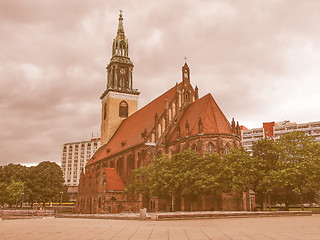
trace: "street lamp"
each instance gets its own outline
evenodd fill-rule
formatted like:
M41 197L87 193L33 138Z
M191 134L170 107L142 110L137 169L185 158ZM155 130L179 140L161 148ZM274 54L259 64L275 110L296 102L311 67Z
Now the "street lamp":
M60 192L60 211L62 214L62 196L63 192L61 190Z
M24 196L24 192L22 192L22 196L21 207L23 209Z

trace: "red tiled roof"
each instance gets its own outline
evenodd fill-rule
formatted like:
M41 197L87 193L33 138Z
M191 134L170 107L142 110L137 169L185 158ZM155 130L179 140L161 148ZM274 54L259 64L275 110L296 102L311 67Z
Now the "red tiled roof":
M105 175L106 181L106 188L105 190L121 191L125 191L125 186L122 181L116 170L113 168L104 168Z
M143 133L146 128L148 135L153 128L155 123L155 118L156 112L159 116L164 112L166 104L166 98L170 102L174 98L176 91L176 85L169 90L124 120L122 122L117 130L108 143L99 148L93 157L88 163L88 165L122 151L131 148L144 142L144 140L141 135L142 131ZM107 149L110 151L107 153ZM183 83L181 82L179 86Z
M203 134L232 134L232 130L230 124L225 116L213 98L211 94L207 94L207 95L192 103L188 106L179 122L180 132L180 138L184 138L187 134L186 123L188 120L189 128L189 136L194 136L199 134L199 130L198 123L201 116L202 124L202 130ZM177 127L174 131L172 136L169 142L175 141L177 138Z

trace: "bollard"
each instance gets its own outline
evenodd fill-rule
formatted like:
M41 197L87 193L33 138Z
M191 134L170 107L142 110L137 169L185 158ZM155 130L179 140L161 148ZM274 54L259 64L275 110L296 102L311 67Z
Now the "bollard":
M147 210L146 208L142 208L141 210L140 208L140 218L145 219L146 218L146 214Z

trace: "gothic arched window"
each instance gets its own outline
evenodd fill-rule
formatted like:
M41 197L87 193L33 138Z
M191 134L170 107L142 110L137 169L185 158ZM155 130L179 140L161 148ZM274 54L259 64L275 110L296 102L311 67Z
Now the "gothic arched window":
M211 142L210 141L206 147L206 152L208 152L210 154L214 153L215 149L215 147L213 143Z
M128 106L127 102L123 101L121 103L120 101L119 108L119 117L128 117Z
M224 150L225 154L226 154L230 152L231 148L230 143L227 143L225 147L225 152Z
M125 56L125 52L126 44L124 41L121 41L120 44L120 55Z

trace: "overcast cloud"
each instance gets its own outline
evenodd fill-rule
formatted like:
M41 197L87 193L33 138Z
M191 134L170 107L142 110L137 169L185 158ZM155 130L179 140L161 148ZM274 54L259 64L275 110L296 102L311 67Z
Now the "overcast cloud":
M181 69L186 55L191 72L191 83L198 86L200 95L211 93L229 120L233 117L248 128L261 127L263 122L290 120L300 123L320 120L320 24L320 0L267 0L263 1L249 0L236 1L228 0L167 0L157 1L137 0L133 1L125 0L58 1L48 0L0 0L0 127L1 150L0 165L11 163L36 164L45 160L60 162L61 145L68 142L87 140L100 131L100 96L106 88L106 68L111 56L111 46L117 30L119 9L123 10L125 35L129 40L129 55L134 64L134 87L140 90L139 108L143 106L173 86L181 80Z

